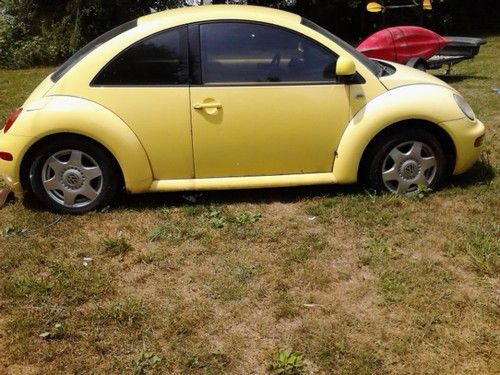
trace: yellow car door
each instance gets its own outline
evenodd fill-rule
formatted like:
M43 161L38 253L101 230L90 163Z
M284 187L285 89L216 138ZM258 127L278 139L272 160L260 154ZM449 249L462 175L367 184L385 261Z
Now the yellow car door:
M199 25L201 64L200 85L191 86L191 104L195 173L197 178L236 176L256 176L328 172L332 170L337 145L344 129L349 120L349 87L339 82L334 73L338 56L323 46L296 32L262 23L232 21L208 23Z

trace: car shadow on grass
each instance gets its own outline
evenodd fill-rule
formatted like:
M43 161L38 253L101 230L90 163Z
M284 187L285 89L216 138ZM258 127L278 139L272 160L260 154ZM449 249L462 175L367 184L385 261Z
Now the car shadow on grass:
M177 207L193 204L210 205L245 203L257 204L282 203L296 203L306 199L317 197L322 197L340 195L358 195L367 194L362 188L356 185L316 185L312 186L288 187L256 189L222 190L198 191L149 193L134 195L123 194L117 200L115 204L115 208L125 208L131 210L151 209L164 206Z
M197 204L208 205L244 203L258 204L263 203L296 203L300 201L317 197L325 197L342 195L355 196L367 196L371 193L359 185L351 184L347 185L318 185L310 186L233 190L221 191L217 190L207 191L193 191L166 193L152 193L133 195L124 194L117 199L114 207L132 210L152 209L164 206L175 207L184 206L188 204ZM449 185L466 188L470 186L490 183L495 177L495 169L488 161L480 160L469 171L461 175L455 176L451 179Z
M477 162L470 170L465 173L455 176L453 176L450 182L450 185L461 187L465 187L482 184L487 184L495 179L496 175L495 167L490 163L488 159L483 158Z
M455 83L461 82L470 79L481 80L483 81L491 79L491 77L481 76L476 75L472 74L459 74L455 75L452 73L448 75L444 74L435 74L436 77L450 84Z
M179 207L191 204L211 205L245 203L257 204L266 203L296 203L300 201L317 197L330 197L342 195L355 196L366 196L373 194L359 185L351 184L347 185L321 185L255 189L196 191L150 193L138 194L120 194L111 207L106 207L103 211L122 209L139 211L161 207ZM464 187L488 183L495 178L495 168L486 160L480 160L467 173L453 177L449 185ZM22 204L26 209L34 211L46 211L45 207L39 203L32 193L26 193Z

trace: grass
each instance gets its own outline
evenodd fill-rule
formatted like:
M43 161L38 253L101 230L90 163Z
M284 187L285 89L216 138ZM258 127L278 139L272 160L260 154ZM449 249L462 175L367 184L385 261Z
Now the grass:
M334 374L494 374L500 372L500 276L499 177L500 97L491 90L500 84L499 58L500 37L490 37L477 59L458 65L446 80L463 93L488 128L485 158L468 173L454 178L446 189L417 197L373 196L354 186L312 187L254 191L206 192L187 201L180 193L126 196L110 210L77 217L52 215L28 199L9 203L0 212L0 373L102 373L171 374L274 373L287 368L289 373ZM4 120L50 69L35 69L19 71L0 71L0 115Z

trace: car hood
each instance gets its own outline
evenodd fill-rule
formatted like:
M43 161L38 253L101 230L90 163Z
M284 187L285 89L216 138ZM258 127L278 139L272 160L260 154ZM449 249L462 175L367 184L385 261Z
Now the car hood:
M428 84L437 85L445 87L452 89L448 84L436 77L432 75L410 67L408 66L395 63L391 62L386 62L390 65L394 67L396 71L392 74L387 76L380 77L380 80L385 87L390 90L403 86L418 84Z

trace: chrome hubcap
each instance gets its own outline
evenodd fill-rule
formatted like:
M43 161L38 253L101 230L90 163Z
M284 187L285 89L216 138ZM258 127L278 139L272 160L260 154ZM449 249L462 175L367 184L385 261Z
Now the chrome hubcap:
M85 180L84 176L80 170L73 168L69 169L63 173L62 180L63 185L67 188L73 190L77 190L83 186Z
M383 162L382 171L382 179L387 189L392 192L402 194L412 192L418 190L419 185L424 186L428 186L435 180L437 169L437 162L433 151L426 145L421 142L412 141L400 144L391 150Z
M409 180L416 178L419 172L420 168L419 164L414 160L408 160L401 164L400 170L400 174L402 178Z
M84 207L95 201L101 193L103 184L103 177L102 170L94 159L86 153L76 150L63 150L49 157L42 168L42 183L47 193L51 199L60 204L67 207Z

